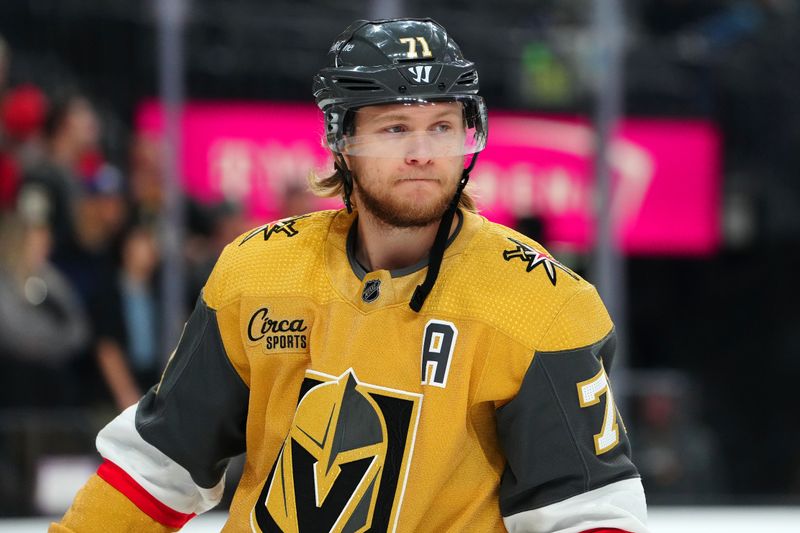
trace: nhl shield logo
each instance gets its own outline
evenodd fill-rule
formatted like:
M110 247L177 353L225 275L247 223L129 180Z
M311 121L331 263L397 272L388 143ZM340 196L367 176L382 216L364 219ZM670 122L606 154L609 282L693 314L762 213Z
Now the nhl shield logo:
M364 286L362 293L362 300L366 303L371 303L378 299L380 293L381 279L375 279L367 282Z

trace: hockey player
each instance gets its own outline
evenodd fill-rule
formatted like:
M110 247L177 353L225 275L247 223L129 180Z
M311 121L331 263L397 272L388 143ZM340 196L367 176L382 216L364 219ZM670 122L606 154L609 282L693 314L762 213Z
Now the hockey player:
M464 187L476 157L487 142L487 118L475 68L441 26L428 18L355 22L332 45L327 66L314 78L314 96L324 115L327 142L336 159L334 175L314 181L318 192L341 195L347 208L276 221L245 234L225 249L202 293L160 383L100 432L96 444L105 461L52 532L172 531L219 502L228 458L246 451L246 461L224 531L352 532L647 532L645 497L607 376L614 348L614 327L594 288L526 237L478 216Z

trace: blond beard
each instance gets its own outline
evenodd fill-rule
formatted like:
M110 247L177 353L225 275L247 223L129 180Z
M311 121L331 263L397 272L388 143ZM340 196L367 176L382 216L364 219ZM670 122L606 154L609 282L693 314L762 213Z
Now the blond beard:
M416 228L428 226L440 220L444 214L455 193L455 188L450 195L443 194L433 202L423 206L417 205L408 205L399 201L390 194L384 192L380 194L375 194L362 185L353 172L353 178L357 185L354 191L358 208L369 213L382 223L392 227L403 228Z

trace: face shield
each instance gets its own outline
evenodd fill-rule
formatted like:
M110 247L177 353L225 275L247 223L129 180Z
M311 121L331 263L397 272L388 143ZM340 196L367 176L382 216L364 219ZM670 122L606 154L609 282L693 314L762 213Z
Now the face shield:
M479 152L485 148L487 135L487 119L485 106L482 98L470 95L441 101L413 99L385 104L368 105L351 111L343 135L336 140L334 151L348 156L378 158L402 158L419 155L432 158L465 156Z

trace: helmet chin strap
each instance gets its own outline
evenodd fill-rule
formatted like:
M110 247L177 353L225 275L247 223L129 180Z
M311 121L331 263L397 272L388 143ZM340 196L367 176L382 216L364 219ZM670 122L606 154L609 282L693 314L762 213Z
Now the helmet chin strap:
M334 163L335 169L342 175L343 183L343 200L348 213L351 214L353 212L351 198L353 187L353 179L351 171L347 166L346 162L341 154L337 154Z
M469 174L473 169L479 154L475 153L467 167L463 171L456 191L441 219L434 241L429 254L428 269L423 283L417 286L409 303L412 310L419 312L437 280L446 247L450 230L462 193L469 180ZM351 195L353 188L353 179L352 174L343 157L340 155L335 158L335 168L341 173L343 180L343 199L348 213L352 213Z
M423 284L417 286L409 303L412 310L419 312L437 280L447 243L451 226L463 191L469 179L469 174L477 161L478 153L475 153L468 167L464 169L455 194L442 217L429 255L428 268Z

